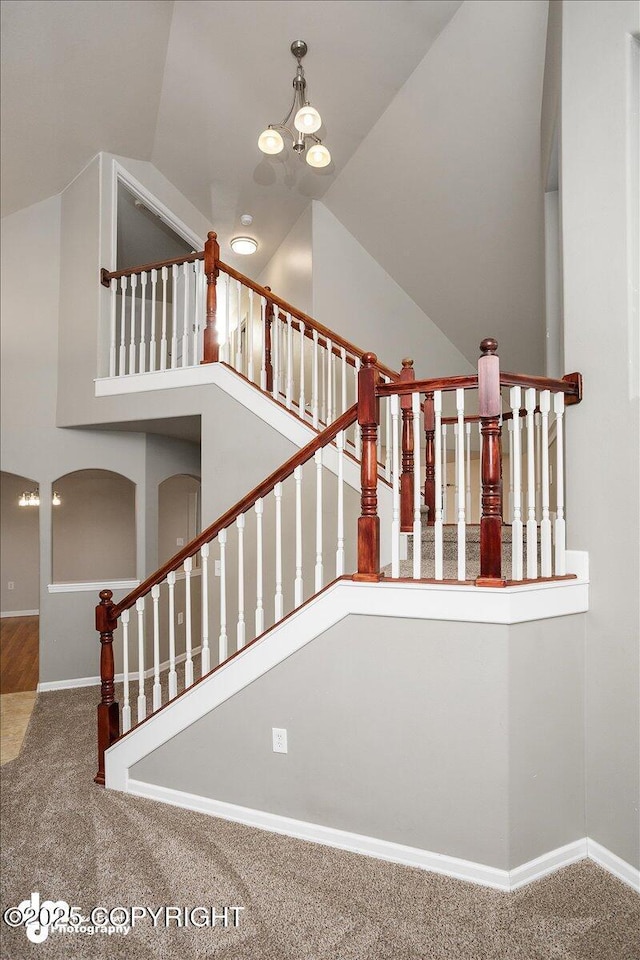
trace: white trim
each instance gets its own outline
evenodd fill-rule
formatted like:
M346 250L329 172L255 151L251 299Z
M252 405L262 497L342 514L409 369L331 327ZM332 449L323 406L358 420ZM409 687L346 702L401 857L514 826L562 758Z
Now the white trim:
M30 616L34 616L39 615L39 609L33 610L6 611L0 613L0 618L10 618Z
M204 249L204 239L200 237L193 231L124 167L116 159L112 159L111 181L112 185L111 228L111 269L115 269L116 258L117 228L117 193L118 181L122 181L130 192L136 196L186 242L198 252Z
M48 585L48 592L51 594L84 592L99 592L104 589L120 590L123 589L130 590L136 587L140 584L140 580L136 579L129 579L125 580L116 580L105 584L105 581L95 582L71 582L53 583Z
M100 685L101 679L98 675L95 676L55 681L45 681L37 684L37 692L45 692L66 689L95 686ZM154 667L152 666L144 671L144 679L151 679L154 675ZM175 661L176 665L183 663L186 659L186 652L176 656ZM137 671L129 673L129 678L130 682L137 682L139 675ZM161 663L159 668L161 672L165 671L169 669L169 659ZM124 673L117 673L114 678L115 683L122 683L124 678ZM197 646L192 649L192 656L197 656L201 651L201 646Z
M587 849L589 858L622 881L630 886L635 890L640 893L640 870L636 868L591 838L587 838Z
M583 838L549 852L512 870L507 870L389 841L270 813L135 780L130 780L128 792L134 795L264 830L424 870L508 892L512 891L570 864L587 857L587 839Z
M325 631L351 614L482 623L511 624L585 612L588 608L588 584L581 579L521 585L507 588L477 588L472 586L397 582L368 583L340 580L274 626L257 641L241 651L232 659L112 746L105 754L107 786L127 792L129 770L135 763L273 668Z

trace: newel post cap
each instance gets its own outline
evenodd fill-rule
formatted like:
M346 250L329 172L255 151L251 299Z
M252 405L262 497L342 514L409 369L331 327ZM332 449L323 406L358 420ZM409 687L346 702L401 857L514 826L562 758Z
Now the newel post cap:
M498 346L498 342L495 338L489 337L482 340L480 344L480 352L481 356L494 355L497 353Z
M364 367L372 367L376 366L378 359L376 354L372 352L365 352L362 357L362 363Z
M209 240L216 240L217 238L217 233L213 231L209 231L207 236Z

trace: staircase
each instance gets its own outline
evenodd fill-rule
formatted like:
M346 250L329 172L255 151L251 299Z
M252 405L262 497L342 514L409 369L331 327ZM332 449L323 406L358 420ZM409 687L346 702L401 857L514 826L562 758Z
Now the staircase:
M176 261L100 275L112 294L110 372L111 378L145 378L145 389L153 389L154 376L178 376L210 364L224 366L234 383L248 383L266 408L305 424L313 438L117 605L110 589L102 590L95 617L101 645L101 701L98 707L98 783L105 784L105 754L114 745L139 736L153 718L156 738L161 718L175 717L183 701L206 703L205 680L227 697L240 671L244 684L301 642L289 630L292 617L310 609L346 580L375 591L409 578L414 584L465 584L471 589L569 577L565 544L563 435L565 407L582 399L579 373L557 380L501 372L495 340L483 340L477 375L418 380L409 359L397 373L260 285L220 262L216 234L210 233L204 252ZM121 647L122 709L115 699L114 633ZM474 524L470 490L475 463L480 477L479 522ZM447 487L450 474L454 479L456 523L447 523ZM509 523L503 522L502 469L509 475ZM553 511L549 463L551 428L556 450ZM502 447L502 427L509 426L508 444ZM323 630L319 611L315 634Z

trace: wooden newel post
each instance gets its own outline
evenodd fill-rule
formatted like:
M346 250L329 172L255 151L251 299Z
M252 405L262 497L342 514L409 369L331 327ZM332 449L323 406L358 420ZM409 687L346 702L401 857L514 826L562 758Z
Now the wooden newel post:
M265 312L265 329L264 333L265 341L265 363L266 383L265 388L267 392L272 392L273 388L272 344L272 325L274 314L273 301L267 300ZM271 293L271 287L267 286L264 288Z
M412 400L412 393L400 395L400 405L402 413L402 470L400 480L400 512L401 532L412 532L413 528L414 494L414 440ZM400 377L401 382L415 381L415 373L412 359L403 359Z
M377 358L374 353L366 353L362 358L362 364L358 376L358 421L361 431L362 452L361 463L361 515L358 520L358 572L353 576L355 580L376 581L380 580L380 522L377 513L377 484L378 478L377 455L377 437L379 418L379 401L376 392L379 376L376 366Z
M219 344L216 326L217 308L217 291L216 286L218 274L218 263L220 256L220 251L216 233L209 231L204 251L204 270L207 282L206 315L206 323L203 338L203 358L202 363L210 363L219 361Z
M100 603L96 608L96 627L100 635L101 652L100 663L101 691L101 701L97 709L98 757L98 771L94 779L97 784L104 785L105 781L104 751L119 737L119 704L115 701L114 683L113 633L117 626L117 622L112 613L113 607L112 590L104 590L100 592Z
M426 394L423 411L424 415L425 443L425 478L424 501L425 505L428 509L427 518L427 524L433 525L435 520L435 421L434 398L433 391Z
M482 440L481 480L482 486L482 514L480 524L480 575L476 582L478 586L505 586L505 581L502 577L501 539L502 535L502 480L501 429L500 425L501 405L499 359L497 355L498 342L488 337L480 345L481 355L478 362L478 387Z

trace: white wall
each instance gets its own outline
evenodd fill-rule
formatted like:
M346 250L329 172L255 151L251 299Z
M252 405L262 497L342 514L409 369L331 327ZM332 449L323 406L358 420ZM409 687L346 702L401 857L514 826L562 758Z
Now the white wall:
M629 228L633 214L627 176L627 135L632 104L628 101L631 37L640 31L640 8L636 0L571 0L563 5L561 185L564 274L564 346L567 369L584 373L585 393L582 405L568 411L566 456L568 537L573 548L589 550L591 583L586 639L586 790L588 835L636 867L640 866L639 634L640 526L640 425L638 397L629 397L628 340L631 313L627 295Z
M400 370L402 357L413 357L417 377L473 373L471 365L408 295L322 202L313 201L313 311L316 319L345 337L364 351L373 350L382 362L396 370Z
M33 491L38 486L32 480L3 472L0 481L0 573L1 581L0 592L1 602L0 609L2 613L38 610L39 602L39 509L34 507L20 507L18 501L22 491ZM13 583L13 588L9 590L9 582Z
M303 212L258 278L258 282L264 286L270 286L272 291L305 313L313 315L312 268L312 222L311 204ZM241 268L248 275L252 275L250 258L247 258L246 267Z

